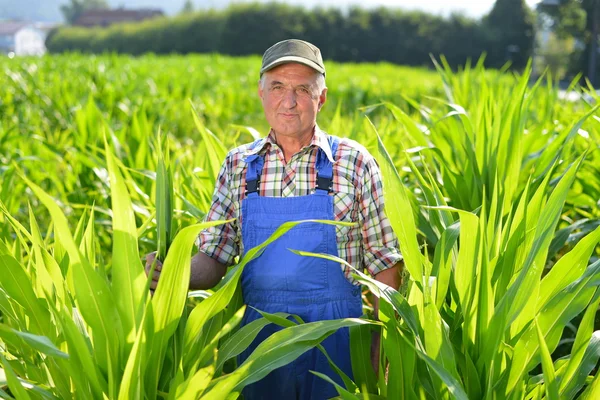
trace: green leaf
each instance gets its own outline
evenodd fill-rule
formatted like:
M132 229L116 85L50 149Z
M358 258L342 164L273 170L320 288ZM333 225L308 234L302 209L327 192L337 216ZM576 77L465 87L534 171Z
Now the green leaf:
M60 268L55 259L51 257L44 245L38 225L32 208L29 205L29 210L31 233L33 249L36 258L35 263L35 271L40 281L41 289L49 296L51 301L54 293L60 301L65 302L65 292L64 287L65 283Z
M395 311L399 313L416 337L419 337L420 328L417 320L406 299L396 290L368 276L357 270L345 260L338 257L326 254L322 254L295 250L289 250L296 254L304 256L309 256L326 259L340 263L353 270L355 274L355 278L361 283L365 285L378 297L383 298L394 307Z
M386 389L388 398L393 398L410 399L417 398L412 389L415 381L415 375L417 356L414 350L408 346L400 336L406 333L399 329L401 322L397 319L395 309L387 301L380 301L379 306L379 318L386 328L382 330L382 339L385 355L389 362L388 376L396 377L393 379L388 379Z
M381 166L384 186L384 193L386 201L386 214L398 238L401 250L404 260L404 265L416 282L421 282L423 274L422 257L417 241L417 232L413 214L408 210L412 210L408 195L407 190L403 184L391 158L384 145L377 131L371 121L367 119L366 129L378 138L379 161Z
M136 310L147 294L143 292L146 279L140 259L137 240L137 231L132 203L121 173L116 163L111 149L105 138L105 146L107 166L110 182L112 210L113 244L112 291L115 303L120 316L127 342L126 354L132 344L139 328L140 321L136 319Z
M429 367L442 381L447 387L451 395L458 400L468 400L468 397L459 381L454 377L440 364L428 356L426 352L421 350L413 345L405 336L400 336L406 344L415 351L418 357L426 363Z
M581 400L595 400L599 398L600 398L600 374L597 373L591 383L581 395L579 398Z
M436 305L438 309L441 309L446 299L452 273L452 262L455 252L454 248L459 236L460 226L460 222L456 222L443 231L439 241L436 245L433 262L432 275L436 277Z
M509 289L495 308L489 328L489 334L485 341L486 345L484 352L477 362L478 367L494 358L499 349L502 338L506 330L524 310L523 309L526 305L533 310L535 303L528 303L530 297L539 283L546 255L564 204L565 199L583 159L582 155L569 169L553 191L546 205L541 212L536 231L533 245L521 270ZM508 394L520 379L522 371L517 372L517 368L526 367L513 361L508 387ZM521 357L528 353L531 346L520 354L515 350L516 357ZM540 317L540 324L544 327L543 321Z
M76 381L78 372L83 372L82 379L86 379L89 383L94 394L95 398L101 398L103 393L108 393L108 384L100 370L97 362L92 355L92 348L88 337L78 329L73 316L68 313L66 309L60 311L53 306L50 306L54 317L63 334L68 347L69 359L69 366L71 371L71 375Z
M200 142L200 148L197 149L198 153L203 155L202 160L203 163L202 168L207 171L208 175L211 177L216 177L220 169L221 161L225 159L227 153L227 149L223 143L208 129L206 127L198 115L198 113L192 103L192 114L196 128L200 134L201 139Z
M187 385L183 386L181 392L177 391L176 397L177 399L186 400L195 400L199 398L209 385L215 373L215 368L214 363L208 366L199 370L186 381ZM215 349L215 359L217 352Z
M201 365L207 362L217 348L220 339L229 333L236 327L241 323L244 313L246 309L246 306L243 306L218 330L218 333L211 338L209 336L210 341L203 349L198 358Z
M156 178L156 210L157 232L157 257L163 261L171 244L172 233L171 231L173 210L173 185L171 167L169 159L169 155L168 136L165 140L165 151L162 150L163 145L160 130L159 130L157 143L156 147L158 151L158 158Z
M536 319L534 325L536 329L539 347L540 347L542 366L544 378L544 383L548 400L559 400L558 383L556 380L555 373L550 352L547 347L543 332L541 330Z
M0 255L0 269L2 271L2 278L0 282L0 287L4 289L9 296L21 306L23 307L29 317L30 324L29 331L35 334L54 338L55 334L53 329L48 310L43 307L44 300L38 299L34 292L30 278L26 272L18 262L9 254Z
M238 393L246 386L261 379L273 370L291 362L308 350L312 348L340 328L371 323L362 319L349 318L345 319L320 321L293 326L277 331L260 344L238 369L230 374L215 381L215 385L206 395L205 400L225 398L229 393Z
M191 250L200 231L208 227L222 224L227 221L219 221L197 224L186 227L178 233L164 262L161 272L161 276L152 300L152 306L150 310L153 315L152 319L147 319L147 323L153 322L148 328L147 334L150 339L145 346L148 353L147 363L141 367L142 373L147 374L145 383L146 395L151 398L155 398L159 378L169 338L173 335L177 328L186 301L190 278Z
M10 365L2 354L0 352L0 363L3 367L7 382L10 389L12 393L17 399L22 400L29 400L31 399L29 395L22 385L17 376Z
M96 238L94 229L95 213L93 205L92 207L86 228L80 246L80 250L87 259L89 261L90 265L94 266L96 261L96 251L95 247L96 243ZM104 268L97 269L102 273L104 270Z
M137 330L137 334L127 361L120 385L118 399L128 400L126 399L142 398L143 394L144 358L146 354L145 346L148 342L147 337L148 332L144 328L146 324L146 319L151 318L152 310L152 303L147 301L141 322L141 328Z
M68 273L71 277L69 286L74 293L79 308L85 320L92 327L96 359L105 374L110 370L114 372L119 359L119 351L123 338L121 321L107 282L90 266L87 260L81 254L69 230L66 218L54 200L38 186L23 176L22 178L45 206L51 214L57 237L57 242L61 244L68 254L70 264ZM109 381L117 379L114 377L110 377ZM109 362L116 363L109 366ZM72 284L77 281L77 285Z
M397 291L381 282L379 282L355 269L353 276L360 282L368 286L372 293L384 301L388 302L400 316L405 320L415 336L416 340L416 345L410 342L404 335L399 335L407 345L416 352L417 356L424 361L430 368L444 383L452 395L459 399L467 400L467 396L459 381L439 363L428 356L419 335L419 330L416 325L415 319L411 310Z
M371 361L371 334L369 325L359 325L350 327L350 350L352 370L353 375L356 385L369 393L377 393L377 378L373 369Z
M220 346L216 366L217 370L220 371L226 361L240 354L251 344L262 329L271 322L265 318L260 318L249 323L243 326L238 330ZM284 319L290 314L282 313L276 313L275 315Z
M311 373L333 385L343 400L353 400L361 398L356 395L351 393L342 387L334 381L328 376L324 374L318 372L312 371L310 371ZM369 395L369 398L371 398L371 395ZM377 396L372 396L375 397L379 397Z
M597 299L593 301L587 308L583 317L578 327L574 343L571 351L571 355L564 373L560 375L560 391L563 396L568 387L572 386L575 373L578 368L579 368L593 333L596 313L600 304L600 296L596 293Z
M548 273L542 280L537 305L537 310L539 310L553 297L559 293L569 284L577 279L583 274L591 256L600 241L600 227L599 227L581 239L573 249L561 257Z
M430 290L426 289L425 293L424 318L424 325L426 328L424 332L427 354L444 367L454 378L459 379L459 375L457 369L455 357L448 333L449 329L445 321L442 319L431 295Z
M575 398L588 380L591 373L597 368L598 362L600 359L600 331L596 331L591 337L583 355L571 380L565 388L564 395L561 391L561 398Z
M600 277L600 259L588 268L582 277L568 286L559 296L555 296L540 312L537 317L538 323L550 351L554 350L560 338L560 334L567 323L589 305L597 289L597 281ZM534 366L529 364L538 352L539 347L537 341L533 340L536 335L534 326L530 326L519 339L515 346L510 371L507 390L511 391L521 379L525 373Z
M458 299L460 306L463 310L464 326L463 328L464 344L475 342L475 336L477 321L477 314L473 312L466 312L466 310L477 310L477 300L475 297L477 281L472 278L481 274L478 270L479 260L480 235L479 228L479 218L470 212L454 209L460 216L460 230L458 259L455 266L455 270L453 279L458 295Z
M53 357L68 358L67 354L59 350L47 337L19 331L11 328L4 324L0 323L0 337L6 337L3 335L13 335L21 339L34 349L42 353Z

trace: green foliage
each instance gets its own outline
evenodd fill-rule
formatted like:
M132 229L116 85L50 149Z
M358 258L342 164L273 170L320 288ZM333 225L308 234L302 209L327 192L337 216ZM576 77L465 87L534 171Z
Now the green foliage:
M566 75L569 65L570 56L573 52L575 48L573 38L567 38L561 39L556 33L550 33L543 46L538 46L539 49L537 53L536 62L539 60L539 64L535 69L541 71L545 68L547 68L550 75L556 79L559 80L563 79Z
M343 399L547 398L595 398L600 387L595 368L600 358L600 332L595 321L600 300L600 167L598 107L560 100L551 80L529 84L529 69L520 75L485 70L481 62L454 73L444 59L437 63L438 74L381 64L344 65L328 63L329 101L318 121L326 131L362 142L377 157L383 173L387 214L399 239L405 263L404 290L396 291L355 270L355 277L380 298L380 320L352 319L303 324L286 314L263 314L263 318L238 330L243 311L238 282L246 262L295 224L286 224L265 243L249 251L214 290L187 293L190 260L197 234L205 225L196 223L208 211L217 170L226 150L267 132L255 91L259 58L238 59L219 56L142 57L62 55L1 61L0 130L0 397L37 398L235 398L244 385L262 377L269 369L289 362L340 327L350 325L354 379L336 387ZM161 224L165 239L178 231L165 258L162 278L153 297L148 292L140 256L160 247ZM243 364L237 367L234 359L269 322L284 326ZM383 361L377 377L368 364L370 331L381 331ZM168 151L156 138L158 131L169 141ZM171 235L166 233L172 203Z
M586 17L587 13L583 6L583 2L579 0L559 0L553 4L539 4L538 7L540 11L553 18L553 22L552 27L555 32L562 37L570 36L581 37L586 27Z
M572 38L576 39L579 45L574 52L570 53L569 71L572 76L582 72L587 76L591 76L590 61L590 55L594 30L594 19L600 27L600 3L596 0L558 0L556 4L549 5L539 4L538 9L550 18L552 30L558 34L560 38ZM600 75L600 62L596 62L596 77ZM597 44L600 39L596 37Z
M531 15L524 6L518 16L525 22L516 30L506 30L506 25L493 24L488 28L475 20L456 15L446 18L421 12L387 8L364 9L352 6L347 13L336 9L317 8L313 10L279 3L261 4L239 3L221 11L204 11L168 18L160 18L139 23L119 24L104 28L85 29L74 27L58 28L47 40L48 51L56 53L71 51L93 53L112 52L134 54L206 53L215 52L231 55L262 54L266 48L278 41L292 37L311 41L321 49L324 58L344 62L375 62L386 61L398 64L419 66L430 65L430 54L437 56L443 54L452 66L463 65L468 59L475 60L485 51L495 54L487 64L499 68L506 60L506 45L514 44L520 45L519 60L515 65L521 68L531 53L532 30L525 18ZM513 11L508 17L515 24ZM496 54L499 45L502 49Z

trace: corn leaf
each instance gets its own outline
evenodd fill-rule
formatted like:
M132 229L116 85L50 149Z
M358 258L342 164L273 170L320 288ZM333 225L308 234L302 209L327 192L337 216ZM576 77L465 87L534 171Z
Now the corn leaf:
M137 242L137 230L130 197L118 167L115 162L113 154L105 139L105 147L108 172L110 181L113 218L113 256L112 279L112 290L114 298L128 343L127 350L130 348L139 327L140 321L136 321L136 309L145 295L144 290L145 278L140 259Z

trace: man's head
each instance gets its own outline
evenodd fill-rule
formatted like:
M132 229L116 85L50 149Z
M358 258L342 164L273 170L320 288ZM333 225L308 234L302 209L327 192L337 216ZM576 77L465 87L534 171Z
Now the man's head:
M320 51L316 46L308 42L296 39L288 39L275 44L265 51L260 72L261 76L267 71L283 64L293 62L300 63L308 66L325 76L325 69Z
M267 50L263 57L258 92L261 98L266 118L276 134L291 137L303 137L311 133L316 123L316 117L326 100L327 89L325 83L325 70L319 49L310 43L294 39L278 42Z

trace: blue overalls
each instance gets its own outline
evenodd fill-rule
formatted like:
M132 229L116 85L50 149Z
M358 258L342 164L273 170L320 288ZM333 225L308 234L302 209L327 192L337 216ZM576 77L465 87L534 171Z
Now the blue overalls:
M335 226L318 223L303 223L293 228L266 248L261 256L247 264L242 275L242 291L245 304L269 313L282 312L299 315L305 322L362 316L362 305L359 287L349 282L345 277L339 263L319 258L300 256L288 251L292 249L338 256ZM283 222L311 219L334 220L333 197L329 194L332 183L333 166L323 150L319 148L316 162L317 178L317 187L314 194L295 197L262 197L257 193L264 160L260 155L247 156L246 180L248 193L242 204L242 238L245 250L263 243ZM305 353L293 362L272 372L262 380L248 386L243 390L244 398L249 400L268 399L278 400L297 399L327 399L338 395L332 384L312 374L309 370L324 373L343 386L341 379L330 367L324 355L316 348ZM336 365L352 378L348 328L342 328L321 343ZM260 342L281 328L270 323L261 332L249 348L239 356L239 363L243 362ZM246 324L261 317L259 313L248 306L242 324ZM338 144L338 139L330 135L329 142L334 155Z

